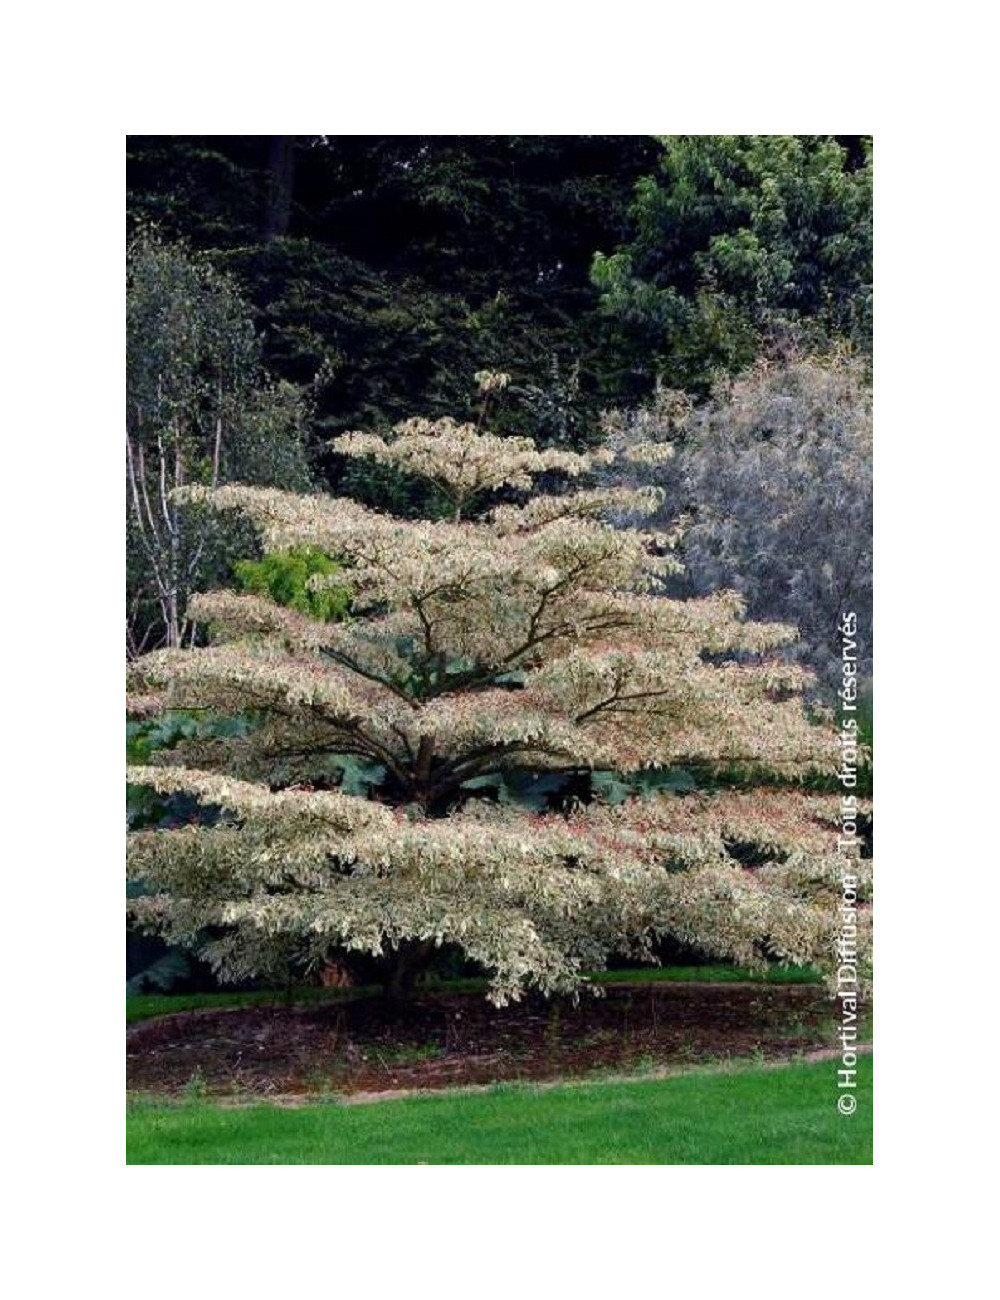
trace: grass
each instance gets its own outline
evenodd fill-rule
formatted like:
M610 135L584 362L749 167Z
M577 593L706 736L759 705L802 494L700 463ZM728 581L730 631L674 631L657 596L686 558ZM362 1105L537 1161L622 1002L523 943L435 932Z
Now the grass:
M821 976L810 967L775 966L760 970L752 970L742 967L719 965L663 967L597 972L589 976L593 982L601 984L613 983L682 982L758 982L784 984L815 984L821 982Z
M506 1084L484 1092L412 1097L354 1106L320 1102L295 1109L270 1106L219 1107L195 1099L170 1105L143 1099L131 1102L128 1119L128 1162L138 1164L872 1164L872 1062L864 1056L860 1059L856 1114L838 1114L837 1061L714 1073L696 1071L669 1079L539 1087Z
M164 994L134 995L126 997L126 1020L128 1024L170 1013L199 1009L224 1008L236 1009L245 1007L324 1002L375 996L381 991L378 986L359 986L351 988L304 987L292 990L290 994L275 990L261 990L245 992L218 992L172 995ZM807 984L819 982L819 976L808 967L771 967L764 971L753 971L738 967L718 965L680 967L651 967L638 970L603 971L594 973L590 978L597 984L628 983L639 984L662 981L689 982L725 982L744 981ZM425 987L429 992L484 993L488 984L485 979L458 979L447 981L430 980Z
M126 1023L130 1024L163 1015L192 1010L211 1009L236 1009L258 1006L271 1006L344 1000L351 997L367 996L379 991L374 988L341 988L304 987L293 991L290 995L278 990L266 990L180 994L134 994L126 997Z

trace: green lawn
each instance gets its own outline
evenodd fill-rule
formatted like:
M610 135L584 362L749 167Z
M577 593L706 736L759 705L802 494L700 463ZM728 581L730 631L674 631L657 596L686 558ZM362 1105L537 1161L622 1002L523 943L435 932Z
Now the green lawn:
M237 1009L262 1005L271 1006L284 1005L290 1001L296 1003L341 1000L346 996L366 996L371 990L365 989L326 989L318 987L295 990L290 997L279 991L267 990L181 994L135 994L126 996L126 1023L130 1024L163 1015L191 1010L212 1009Z
M872 1164L872 1064L869 1056L860 1060L856 1114L845 1117L837 1112L836 1061L717 1073L695 1072L668 1079L539 1088L510 1084L486 1092L414 1097L353 1106L321 1102L290 1110L271 1106L223 1107L195 1101L169 1105L135 1099L128 1114L128 1162L141 1164Z
M248 1007L259 1005L277 1005L288 1002L322 1002L354 997L376 996L380 991L376 985L344 989L326 989L319 987L305 987L293 990L290 996L274 990L185 994L139 994L126 997L126 1024L165 1014L195 1009ZM774 983L819 983L820 977L811 968L776 965L761 972L722 964L701 966L663 967L598 972L589 977L596 983L644 983L653 981L710 982L759 981ZM484 993L487 987L486 979L463 979L444 982L431 980L426 986L428 991L440 990L456 993Z

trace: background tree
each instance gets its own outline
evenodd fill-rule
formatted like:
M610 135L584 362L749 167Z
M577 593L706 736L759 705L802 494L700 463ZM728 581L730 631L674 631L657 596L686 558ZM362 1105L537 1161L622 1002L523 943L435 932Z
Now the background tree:
M685 589L693 595L729 588L743 595L751 618L794 623L800 639L785 651L813 669L831 698L840 685L841 655L840 617L848 609L857 613L862 676L872 678L872 518L873 492L872 395L865 362L836 354L762 362L736 379L718 382L708 402L696 407L677 392L663 391L644 409L612 417L611 423L623 445L649 441L678 448L678 456L664 465L639 465L605 474L634 487L655 482L666 495L656 519L687 517L681 549L685 566Z
M133 655L151 644L179 645L191 627L184 613L189 592L224 564L227 542L212 513L180 505L171 498L172 489L195 482L213 486L233 479L301 488L310 482L302 443L307 407L302 394L287 383L270 383L261 366L261 345L245 304L228 278L182 247L167 245L148 230L139 230L129 244L127 266L127 369L126 466L128 549L128 645Z
M663 136L658 170L640 181L631 213L632 235L609 254L597 253L592 270L607 312L618 325L624 354L641 358L667 386L705 393L717 374L734 374L750 365L769 342L789 336L817 341L846 338L862 355L872 352L872 149L870 136Z
M381 475L367 485L363 467L325 452L326 440L351 428L387 429L412 412L469 418L467 376L483 363L513 376L505 401L493 414L493 429L583 448L597 436L601 408L648 399L657 381L706 396L716 376L743 371L774 337L847 338L862 355L871 350L871 138L802 136L137 137L128 140L129 210L206 253L238 279L264 335L268 369L299 387L321 375L315 430L319 466L332 487L378 499L387 486Z
M795 635L787 626L744 623L739 598L728 594L683 603L651 595L674 562L669 535L612 529L603 519L609 508L655 509L658 493L587 489L493 506L498 492L525 491L539 474L584 475L611 455L538 450L528 440L500 439L453 421L410 421L392 439L354 434L340 441L340 454L381 459L443 485L455 507L448 521L401 521L349 501L238 486L186 491L185 497L250 514L268 552L309 546L337 559L344 568L311 584L347 585L353 606L347 622L326 624L260 596L218 592L196 598L191 614L211 627L211 646L144 655L130 671L139 702L259 718L247 735L182 742L157 764L132 768L129 780L165 792L184 791L224 811L217 825L143 832L130 837L130 872L151 891L131 904L137 920L173 941L197 947L228 978L318 966L338 950L366 951L392 965L391 985L402 992L437 946L452 943L490 972L496 1001L518 996L524 987L570 988L611 953L650 954L658 936L671 935L719 957L829 962L837 921L839 879L829 806L790 787L763 800L667 794L601 797L600 788L661 775L664 789L675 764L741 765L786 783L835 761L835 737L802 713L802 670L775 662L769 653ZM337 789L348 757L369 769L369 798ZM639 445L630 455L655 460L663 449ZM519 783L535 796L521 802L508 796Z
M593 251L625 239L634 183L653 168L660 146L652 136L314 137L130 137L128 143L129 208L133 216L155 221L172 236L185 238L235 277L254 308L271 372L301 387L320 375L315 426L316 461L332 486L378 500L389 486L381 473L368 485L365 466L328 453L327 439L354 428L387 430L415 410L434 416L470 417L468 376L483 364L512 374L512 384L492 418L492 428L580 449L598 434L600 406L624 396L605 361L606 322L589 275ZM396 483L394 508L423 507L404 500Z

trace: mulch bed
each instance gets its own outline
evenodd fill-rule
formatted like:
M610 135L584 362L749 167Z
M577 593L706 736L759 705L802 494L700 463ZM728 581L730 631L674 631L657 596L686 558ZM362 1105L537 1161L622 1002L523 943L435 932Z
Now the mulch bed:
M178 1013L138 1024L128 1030L128 1085L132 1090L171 1094L197 1093L255 1097L425 1089L520 1079L541 1079L731 1060L753 1056L767 1060L799 1054L834 1043L833 1005L823 988L799 985L658 983L641 986L608 986L604 997L582 996L579 1001L531 999L504 1009L492 1008L482 995L426 994L401 1008L368 999L334 1004Z

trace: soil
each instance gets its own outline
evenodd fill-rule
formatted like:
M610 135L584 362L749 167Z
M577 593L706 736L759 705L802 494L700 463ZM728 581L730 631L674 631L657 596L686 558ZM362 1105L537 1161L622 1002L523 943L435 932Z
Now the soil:
M353 1094L431 1089L520 1079L533 1080L663 1068L755 1057L765 1061L805 1054L834 1043L834 1007L823 988L799 985L662 983L605 987L605 996L582 995L579 1001L530 999L505 1009L493 1008L481 995L425 994L402 1007L369 999L320 1005L197 1011L164 1016L132 1026L128 1032L128 1087L143 1092L268 1098L325 1093Z

